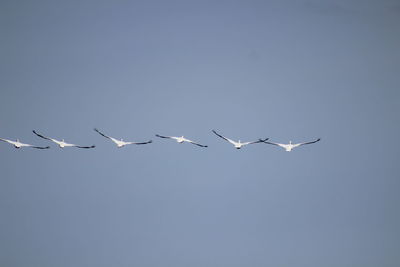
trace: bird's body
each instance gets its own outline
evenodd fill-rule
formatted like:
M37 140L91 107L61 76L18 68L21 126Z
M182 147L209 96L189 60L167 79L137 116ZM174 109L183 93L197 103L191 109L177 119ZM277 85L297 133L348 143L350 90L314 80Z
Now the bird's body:
M13 145L16 149L18 149L24 147L29 147L39 149L46 149L50 148L49 146L45 147L41 147L28 144L22 143L17 139L18 140L14 141L6 139L0 138L1 141L6 142Z
M108 136L101 132L96 128L94 130L104 137L109 139L116 144L118 148L124 147L124 146L133 144L137 145L146 144L152 143L152 140L150 140L146 142L126 142L121 139L119 140L112 137Z
M171 136L163 136L156 134L157 137L170 139L177 140L175 141L179 143L183 143L185 142L189 143L202 147L208 147L207 145L203 145L195 142L191 140L187 139L183 136L179 137Z
M303 145L312 144L317 142L321 140L319 137L318 139L314 140L315 141L301 143L293 144L290 140L289 144L285 144L269 142L263 141L264 143L274 145L281 147L285 149L285 151L289 152L293 150L295 148Z
M39 137L40 137L47 140L51 141L55 143L61 148L70 147L74 147L88 149L96 147L94 145L90 146L81 146L73 144L67 143L66 143L63 138L60 142L60 140L58 140L44 136L38 133L34 130L33 129L33 133Z
M236 149L240 149L244 146L251 144L260 143L265 141L269 139L268 138L264 139L259 139L258 141L246 142L241 142L239 139L238 142L232 140L219 134L214 130L212 130L212 132L221 138L227 141L233 145Z
M120 148L126 145L128 145L132 143L130 142L124 142L123 139L119 140L118 140L114 138L110 138L110 140L112 140L117 146L118 147Z
M191 141L185 138L184 137L184 136L180 137L171 137L174 139L179 143L187 142L191 142Z

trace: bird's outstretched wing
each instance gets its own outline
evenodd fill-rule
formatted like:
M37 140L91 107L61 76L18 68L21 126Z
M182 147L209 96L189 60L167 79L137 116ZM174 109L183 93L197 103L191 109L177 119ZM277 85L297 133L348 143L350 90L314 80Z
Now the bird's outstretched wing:
M104 137L109 139L115 143L118 144L118 143L121 142L116 139L112 137L108 136L101 132L96 128L94 128L94 130Z
M10 140L5 139L1 138L0 137L0 141L6 142L12 144L14 143Z
M160 138L164 138L173 139L173 137L169 136L164 136L156 134L154 135Z
M232 144L236 144L236 142L219 134L214 130L212 130L212 132L221 138L231 143Z
M39 137L43 138L44 139L49 140L54 142L55 140L51 138L47 137L44 136L38 133L34 130L32 132Z
M196 145L200 147L209 147L207 145L203 145L190 140L186 141L192 144Z
M104 137L109 139L113 139L109 136L108 136L101 132L96 128L94 128L95 131Z
M127 142L127 144L132 144L139 145L148 144L153 142L154 141L150 140L146 142Z
M321 138L319 138L313 141L301 143L295 144L296 147L304 145L311 144L315 143L321 140Z

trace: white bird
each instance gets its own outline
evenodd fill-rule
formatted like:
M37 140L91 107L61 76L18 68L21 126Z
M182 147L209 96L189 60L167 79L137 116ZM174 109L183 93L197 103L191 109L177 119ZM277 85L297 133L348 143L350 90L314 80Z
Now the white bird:
M173 139L177 141L179 143L187 142L201 147L208 147L207 145L203 145L195 142L191 140L184 138L184 136L179 137L169 136L163 136L156 134L157 137L164 138Z
M214 130L212 130L212 132L221 138L227 141L232 144L233 144L236 149L239 149L246 145L252 144L259 143L263 142L269 139L269 138L264 139L260 139L257 141L247 142L243 142L243 144L240 140L237 142L234 141L219 134Z
M22 147L29 147L39 149L47 149L51 148L49 146L45 147L41 147L28 144L21 143L18 139L15 141L13 141L5 139L0 138L1 141L6 142L13 145L14 147L18 149Z
M318 139L317 139L313 141L301 143L293 144L290 140L289 144L284 144L269 142L263 141L264 143L274 145L279 146L283 148L288 152L292 151L292 149L293 149L300 146L304 145L311 144L315 143L321 140L319 137Z
M101 132L96 128L94 130L104 137L109 139L115 143L119 148L124 147L126 145L134 144L137 145L147 144L152 143L152 140L150 140L146 142L127 142L123 141L123 139L118 140L112 137L106 135Z
M38 136L44 139L49 140L57 144L60 148L69 147L74 147L86 149L95 148L95 145L89 146L81 146L73 144L67 143L63 139L60 141L52 138L46 137L38 133L34 130L33 129L33 133Z

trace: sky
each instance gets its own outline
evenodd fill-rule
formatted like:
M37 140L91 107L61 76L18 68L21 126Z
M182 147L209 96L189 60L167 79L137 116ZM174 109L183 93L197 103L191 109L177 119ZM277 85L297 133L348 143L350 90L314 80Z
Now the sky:
M371 266L394 267L400 265L400 212L398 138L400 134L400 5L397 1L311 0L284 1L14 1L0 1L0 137L38 145L51 145L49 150L17 149L6 143L0 142L0 266L94 266L193 267L254 266L303 267ZM212 129L234 140L250 141L269 137L272 142L301 142L322 138L317 144L300 147L289 153L278 147L265 144L250 145L238 150L212 133ZM96 145L95 149L60 148L34 135L32 129L51 137L82 145ZM92 130L94 126L112 137L135 141L154 140L151 145L118 147ZM204 148L158 138L155 134L187 137L210 147Z

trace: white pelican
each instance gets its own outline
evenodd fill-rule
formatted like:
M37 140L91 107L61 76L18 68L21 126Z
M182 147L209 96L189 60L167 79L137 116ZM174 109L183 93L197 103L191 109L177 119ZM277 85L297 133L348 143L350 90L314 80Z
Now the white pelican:
M212 130L213 133L225 140L232 144L233 144L236 149L239 149L246 145L252 144L259 143L263 142L269 139L270 138L262 139L257 140L259 141L247 142L243 142L243 144L240 140L237 142L234 141L219 134L214 130Z
M164 138L173 139L177 141L179 143L187 142L201 147L208 147L207 145L203 145L195 142L188 139L184 138L184 136L179 137L169 136L163 136L156 134L157 137Z
M86 149L95 148L95 145L89 146L81 146L73 144L67 143L63 139L60 141L52 138L46 137L38 133L34 130L33 129L33 133L38 136L44 139L49 140L59 145L60 148L69 147L74 147Z
M317 139L313 141L301 143L293 144L290 140L289 144L284 144L269 142L263 141L264 143L274 145L279 146L283 148L288 152L292 151L292 149L293 149L300 146L304 145L311 144L315 143L321 140L319 137L318 139Z
M115 143L119 148L124 147L126 145L134 144L136 145L147 144L152 143L152 140L150 140L146 142L127 142L123 141L123 139L118 140L112 137L106 135L101 132L96 128L94 128L94 130L104 137L109 139Z
M51 148L49 146L45 147L41 147L28 144L21 143L18 139L15 141L13 141L5 139L0 138L1 141L6 142L13 145L14 147L18 149L22 147L29 147L39 149L47 149Z

